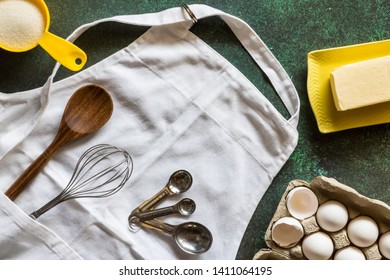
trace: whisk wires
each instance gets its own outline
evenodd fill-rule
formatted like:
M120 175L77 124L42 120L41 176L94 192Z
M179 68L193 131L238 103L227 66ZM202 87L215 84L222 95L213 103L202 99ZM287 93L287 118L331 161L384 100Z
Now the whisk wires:
M80 158L77 163L71 178L66 186L61 193L38 210L33 213L29 216L35 219L58 204L70 199L81 198L99 198L111 196L120 190L125 184L132 174L133 166L132 159L128 152L121 148L106 144L100 144L92 147L85 151Z

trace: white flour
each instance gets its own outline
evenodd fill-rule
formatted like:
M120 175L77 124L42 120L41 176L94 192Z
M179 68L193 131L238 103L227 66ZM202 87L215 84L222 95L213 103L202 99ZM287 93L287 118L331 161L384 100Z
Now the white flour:
M0 0L0 47L8 49L21 51L23 50L27 50L35 46L43 34L45 27L45 19L38 8L33 4L28 1L20 0Z

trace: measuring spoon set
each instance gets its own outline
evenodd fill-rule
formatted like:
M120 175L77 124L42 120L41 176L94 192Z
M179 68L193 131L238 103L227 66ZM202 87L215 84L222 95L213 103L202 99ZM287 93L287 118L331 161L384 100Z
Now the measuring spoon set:
M132 232L136 232L142 228L147 228L159 231L171 235L175 240L180 249L189 254L201 254L207 252L211 247L213 239L211 232L202 224L195 222L187 222L177 225L171 225L155 218L174 214L178 214L184 216L189 216L195 211L196 205L193 199L185 198L174 205L157 209L153 208L159 203L169 196L180 194L188 190L192 184L192 177L190 173L184 170L178 170L171 175L166 185L152 197L144 202L132 211L128 218L129 228Z

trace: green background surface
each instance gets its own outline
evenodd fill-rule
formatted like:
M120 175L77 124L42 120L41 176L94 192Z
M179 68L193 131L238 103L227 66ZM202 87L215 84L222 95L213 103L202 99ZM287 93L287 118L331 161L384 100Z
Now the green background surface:
M309 181L319 175L336 178L337 180L354 188L363 195L379 199L390 205L390 124L384 124L328 134L320 134L307 95L307 53L313 50L390 39L390 0L376 1L363 0L349 1L332 0L326 1L301 0L241 1L220 1L216 0L195 2L207 4L243 19L255 30L285 68L297 88L301 101L301 113L299 127L300 138L296 150L273 182L258 206L248 226L237 255L237 259L252 259L255 253L266 246L263 239L268 224L287 185L291 180L298 179ZM51 16L50 31L65 38L78 26L99 19L116 15L156 12L164 9L183 5L183 1L159 1L105 0L94 1L46 0ZM288 116L283 106L262 73L243 49L225 23L219 18L203 19L193 27L192 31L224 56L241 71L271 100L284 116ZM22 53L11 53L0 49L0 92L10 93L42 86L50 74L55 63L41 48L37 47L30 51ZM145 31L147 27L135 27L118 24L106 23L90 30L75 42L88 54L87 67L108 56L130 43ZM57 79L65 78L73 73L61 67Z

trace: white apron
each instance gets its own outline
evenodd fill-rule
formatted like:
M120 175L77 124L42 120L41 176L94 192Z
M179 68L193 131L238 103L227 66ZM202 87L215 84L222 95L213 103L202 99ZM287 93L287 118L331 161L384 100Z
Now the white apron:
M248 223L257 205L274 178L296 147L298 136L296 128L299 114L299 99L293 84L284 70L261 40L246 23L235 17L205 5L191 5L190 8L198 19L217 15L223 18L255 61L268 77L291 115L289 120L284 119L271 103L233 66L205 43L189 31L193 22L183 8L174 8L153 14L113 17L82 26L68 38L72 42L87 29L101 22L114 21L129 24L152 26L147 32L127 47L89 68L69 78L53 83L58 64L44 87L24 92L0 95L0 259L234 259ZM196 211L188 218L172 216L160 219L171 224L178 224L190 220L204 224L213 234L213 246L205 254L194 256L182 252L169 235L142 229L135 234L128 230L127 218L131 211L162 188L171 174L178 169L188 170L193 175L193 185L187 192L167 200L162 206L175 203L184 197L191 197L197 204ZM71 94L81 87L91 83L101 86L111 93L114 103L114 112L108 123L97 132L63 147L13 203L3 194L28 165L50 144L56 133L65 106ZM34 221L27 215L39 208L65 187L81 154L90 147L105 142L125 149L133 156L134 166L133 175L119 193L105 199L77 199L60 204Z

